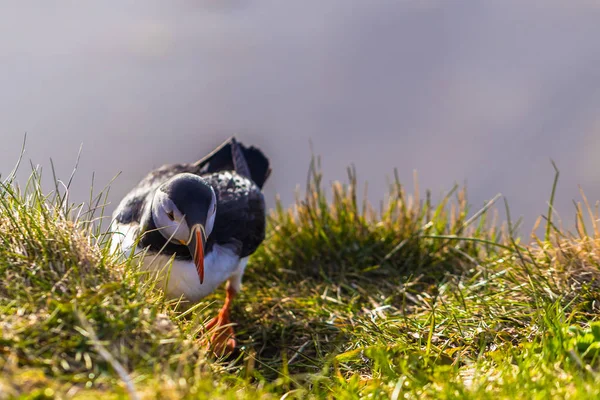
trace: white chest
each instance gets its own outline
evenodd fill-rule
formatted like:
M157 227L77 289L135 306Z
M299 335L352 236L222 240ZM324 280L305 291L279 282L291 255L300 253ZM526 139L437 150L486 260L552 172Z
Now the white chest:
M160 255L146 254L141 263L141 269L150 272L156 276L160 287L164 289L167 298L177 298L184 296L187 301L196 302L210 294L233 275L240 281L245 267L245 259L241 259L229 249L214 244L211 252L205 255L204 264L205 273L203 282L201 285L194 263L190 260L181 260L173 259L168 255ZM120 245L123 252L128 255L134 243L133 237L137 233L132 229L125 231L122 226L117 229L123 236L112 244L114 251ZM136 253L142 249L135 248Z
M178 298L183 295L188 301L195 302L210 294L233 275L239 272L240 259L229 250L215 245L212 251L205 256L204 263L205 272L203 281L201 285L195 265L192 261L173 259L171 264L171 257L164 255L147 255L142 262L142 270L158 273L158 278L168 298Z

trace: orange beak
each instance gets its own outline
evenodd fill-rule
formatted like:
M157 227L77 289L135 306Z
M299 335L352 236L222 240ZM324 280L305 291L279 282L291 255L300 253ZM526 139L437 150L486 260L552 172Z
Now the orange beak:
M204 228L200 225L195 225L192 229L189 241L187 245L191 255L194 261L201 285L203 283L204 277L204 247L205 243L204 234Z

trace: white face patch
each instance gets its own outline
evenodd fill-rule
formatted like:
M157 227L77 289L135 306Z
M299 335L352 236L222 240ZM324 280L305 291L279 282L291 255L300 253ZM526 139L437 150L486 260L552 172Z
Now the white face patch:
M214 191L212 193L212 198L207 215L207 219L205 229L207 238L211 233L214 225L217 207L217 202L216 197Z
M159 190L156 193L152 205L152 217L157 228L162 235L173 242L178 243L182 242L187 243L189 236L189 228L182 214L172 201L169 198L166 193Z

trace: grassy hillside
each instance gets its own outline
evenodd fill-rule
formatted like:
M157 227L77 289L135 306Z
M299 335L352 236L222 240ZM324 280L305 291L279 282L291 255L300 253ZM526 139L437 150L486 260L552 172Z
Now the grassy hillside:
M311 181L292 209L277 208L272 212L266 242L252 258L233 315L241 351L236 359L214 360L206 355L201 344L202 327L220 308L225 292L220 291L190 312L181 315L136 271L136 260L121 260L107 251L105 233L91 222L102 212L103 193L81 206L70 205L60 186L51 194L41 193L39 176L35 173L27 186L19 190L9 177L0 188L0 398L209 398L214 399L399 398L598 398L600 392L597 357L600 346L600 323L595 323L598 306L598 227L583 224L586 207L593 222L599 218L585 203L578 210L578 235L562 233L546 220L546 237L522 242L512 236L511 221L501 226L489 217L491 206L471 210L464 189L457 188L436 203L429 195L419 199L417 186L412 197L398 181L392 183L386 202L377 208L358 203L354 172L350 169L348 183L325 188L313 163Z

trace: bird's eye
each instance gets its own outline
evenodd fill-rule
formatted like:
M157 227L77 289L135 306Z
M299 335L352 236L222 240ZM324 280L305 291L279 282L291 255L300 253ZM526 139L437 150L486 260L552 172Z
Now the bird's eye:
M167 212L167 214L168 218L172 221L174 221L175 217L174 219L174 215L172 211L171 211Z

